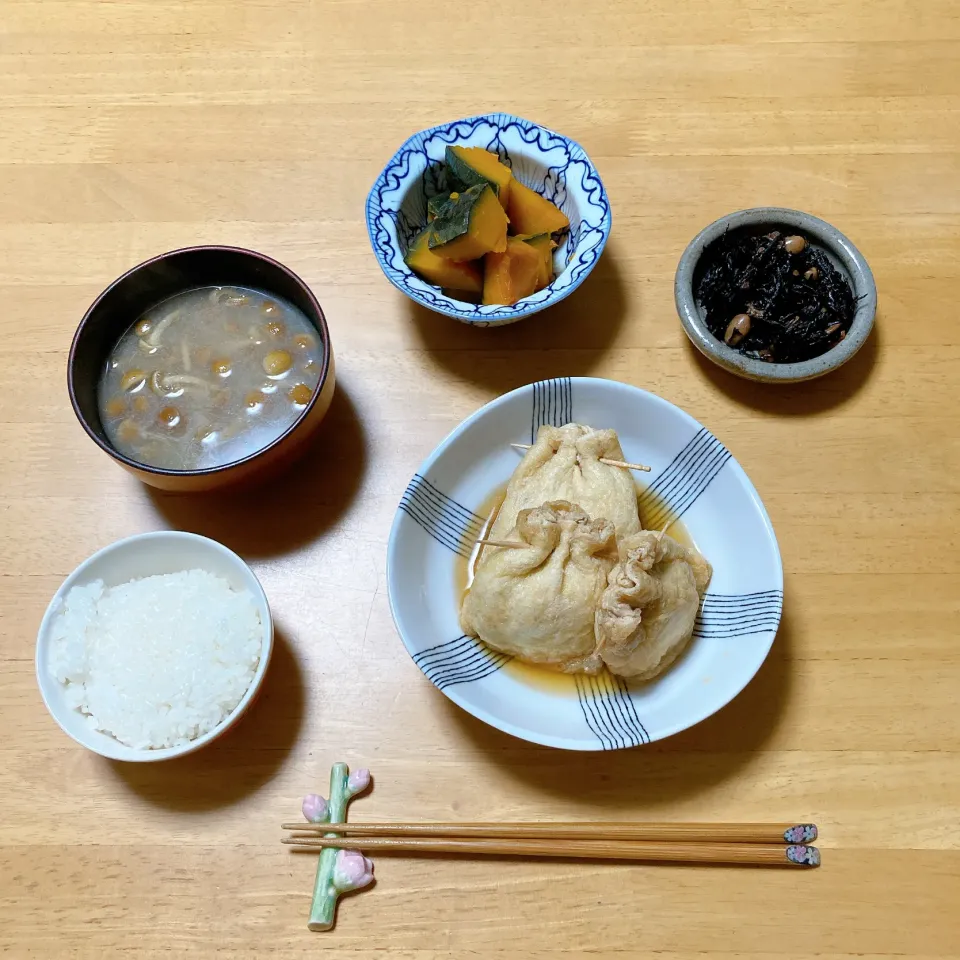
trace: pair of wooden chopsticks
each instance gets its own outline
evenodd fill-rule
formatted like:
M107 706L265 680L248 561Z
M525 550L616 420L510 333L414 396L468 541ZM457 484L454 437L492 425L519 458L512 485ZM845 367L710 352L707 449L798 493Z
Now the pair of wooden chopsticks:
M628 860L637 861L796 866L819 866L819 850L808 843L817 838L817 826L810 824L740 824L607 822L499 823L355 823L323 824L285 823L282 828L300 835L283 839L283 843L316 851L328 847L369 852L421 853Z

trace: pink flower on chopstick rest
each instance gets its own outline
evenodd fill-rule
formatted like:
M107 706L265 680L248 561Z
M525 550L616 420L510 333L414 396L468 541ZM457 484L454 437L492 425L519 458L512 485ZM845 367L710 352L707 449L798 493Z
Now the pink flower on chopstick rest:
M371 860L358 851L341 849L337 851L332 877L332 883L339 892L346 892L360 889L370 884L374 878L373 872L374 866Z
M315 794L311 794L304 797L302 804L302 811L305 818L308 822L315 823L325 822L328 818L328 807L325 799L321 796Z
M371 778L370 771L364 767L348 774L347 789L351 798L368 789L371 783Z

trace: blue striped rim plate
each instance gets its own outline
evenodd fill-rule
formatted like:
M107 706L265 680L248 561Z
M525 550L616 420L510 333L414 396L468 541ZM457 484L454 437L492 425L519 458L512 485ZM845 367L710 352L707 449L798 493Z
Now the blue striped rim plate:
M599 174L580 144L539 124L505 113L492 113L465 118L420 131L405 141L383 169L370 191L366 203L366 221L372 249L387 279L399 290L426 308L475 326L487 327L512 323L555 304L573 292L593 269L606 243L611 227L610 205ZM448 188L442 163L447 145L479 146L498 154L520 182L558 205L570 221L570 230L562 236L553 258L557 279L546 288L511 306L473 304L447 296L412 272L403 260L411 241L427 223L427 200Z
M390 535L387 572L390 605L402 641L424 676L459 706L492 726L532 742L575 750L621 749L661 739L698 723L724 706L750 681L768 654L780 620L783 584L781 560L774 532L755 488L720 440L686 413L661 398L630 385L594 378L560 378L524 386L487 404L456 428L422 464L403 494ZM668 517L679 515L693 541L715 567L689 650L662 676L651 683L635 683L612 677L547 677L463 635L458 624L459 575L484 522L483 504L508 481L521 456L510 443L528 443L543 423L558 425L571 421L617 429L627 460L651 465L651 474L639 474L641 507L647 527L659 528Z

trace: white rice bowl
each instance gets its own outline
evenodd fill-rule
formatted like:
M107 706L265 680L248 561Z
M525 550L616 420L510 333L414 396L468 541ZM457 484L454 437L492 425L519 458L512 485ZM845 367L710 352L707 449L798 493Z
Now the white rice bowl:
M197 751L224 734L242 717L261 690L273 651L273 622L267 599L254 571L235 553L214 540L193 533L169 530L138 534L110 544L86 559L64 580L49 603L36 638L36 675L43 701L59 727L80 745L109 759L131 762L159 762Z
M48 670L65 688L66 703L84 713L93 727L136 749L159 748L187 743L215 728L237 706L253 679L261 654L263 629L252 595L234 590L225 579L199 569L148 577L107 588L101 580L69 590L52 629Z

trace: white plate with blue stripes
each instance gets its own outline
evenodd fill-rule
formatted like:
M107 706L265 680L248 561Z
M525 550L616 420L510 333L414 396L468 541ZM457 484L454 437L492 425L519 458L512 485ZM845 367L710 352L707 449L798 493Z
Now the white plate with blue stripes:
M783 583L781 558L770 520L752 483L721 442L688 414L657 396L627 384L593 378L560 378L527 385L490 402L458 426L426 459L404 492L389 538L387 574L391 609L402 641L424 675L451 700L476 717L512 735L543 745L586 751L634 747L675 734L707 718L732 700L754 676L771 648L781 617ZM605 673L595 677L560 675L529 667L462 634L458 621L463 569L486 518L481 513L493 494L507 483L521 456L510 443L530 443L542 423L559 426L572 421L617 431L627 460L651 465L650 474L638 474L642 520L651 530L676 517L715 570L689 648L671 668L653 682L630 682Z

